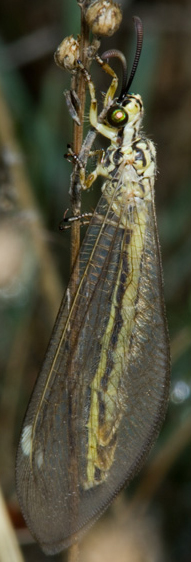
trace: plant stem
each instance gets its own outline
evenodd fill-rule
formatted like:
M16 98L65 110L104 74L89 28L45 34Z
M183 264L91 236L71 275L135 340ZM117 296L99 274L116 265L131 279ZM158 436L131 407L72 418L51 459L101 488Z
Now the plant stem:
M75 89L80 102L78 114L81 125L79 125L75 122L73 127L73 147L74 153L78 155L80 152L83 140L83 126L86 94L85 93L85 82L83 74L79 71L75 78ZM77 492L79 483L78 480L78 461L77 448L75 451L75 444L76 422L75 411L71 417L70 430L73 444L70 455L70 467L72 474L72 488L75 493L70 495L73 497L73 502L71 499L71 513L74 519L77 518L78 508L78 499ZM71 189L70 187L71 197L72 214L76 216L80 215L81 209L81 189L79 177L79 169L75 166L72 176ZM84 66L87 67L87 50L89 43L89 29L84 18L83 7L81 7L81 29L80 58ZM75 263L77 265L78 254L80 247L80 221L77 221L72 224L71 235L71 271ZM78 562L79 558L79 543L77 542L68 549L68 562ZM73 278L73 284L71 290L71 299L75 294L79 275L78 266L75 269L76 274ZM69 375L72 387L73 372L71 371Z

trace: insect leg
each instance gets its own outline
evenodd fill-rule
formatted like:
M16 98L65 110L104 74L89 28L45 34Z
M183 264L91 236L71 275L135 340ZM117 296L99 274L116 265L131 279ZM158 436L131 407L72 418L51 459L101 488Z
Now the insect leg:
M107 170L103 167L102 163L104 155L104 151L102 149L88 152L90 157L97 155L98 155L98 159L96 167L94 171L89 174L87 178L85 178L85 169L82 162L77 154L75 154L70 145L70 144L67 145L68 151L69 152L63 156L68 160L68 161L76 163L78 166L80 171L79 173L80 177L80 181L82 189L85 190L89 188L99 175L101 175L105 177L109 177L108 176Z
M116 74L113 70L108 64L108 63L104 61L97 55L96 54L95 58L98 63L106 73L110 75L113 78L108 90L106 93L104 101L104 107L107 107L112 101L114 97L115 93L117 89L118 83L118 78Z
M96 167L85 179L85 169L83 166L80 170L80 180L81 186L83 190L89 189L91 185L92 185L99 175L108 178L109 176L107 168L103 165L103 161L104 157L105 154L103 150L98 150L94 152L99 155Z
M92 217L93 213L84 213L80 215L76 216L65 217L68 210L66 210L63 218L59 225L59 230L63 231L68 229L71 228L72 223L75 222L80 221L80 226L88 225Z
M116 130L108 125L108 126L102 123L98 123L97 106L97 101L95 93L95 88L91 78L91 76L84 66L80 60L78 60L78 63L81 69L84 74L85 79L88 85L91 99L90 110L89 117L91 125L100 133L107 138L111 140L115 138L116 136ZM107 63L103 63L104 65ZM108 64L108 68L110 68ZM114 72L114 76L116 76Z

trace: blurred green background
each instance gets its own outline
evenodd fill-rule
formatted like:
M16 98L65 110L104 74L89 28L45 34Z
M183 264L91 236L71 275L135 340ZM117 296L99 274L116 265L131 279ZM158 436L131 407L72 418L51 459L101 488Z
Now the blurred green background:
M80 11L75 0L1 0L0 9L0 284L0 417L0 450L1 484L10 515L22 545L24 561L45 561L45 557L38 546L32 542L20 516L15 490L14 472L15 456L19 433L26 406L42 361L61 299L69 277L70 232L59 233L58 227L64 212L70 205L68 193L71 165L63 158L68 142L72 142L72 123L66 107L63 91L70 86L70 75L55 66L53 54L62 39L73 33L75 37L80 29ZM169 410L162 432L145 468L103 520L98 526L103 540L96 539L96 546L100 541L100 553L97 558L92 558L92 547L88 555L84 546L84 561L113 560L132 562L191 562L191 282L191 63L191 3L187 0L159 2L153 1L120 1L123 11L123 20L119 31L112 37L103 39L99 53L114 46L123 51L131 68L135 44L132 15L141 16L144 28L144 45L137 73L133 85L133 91L142 94L145 108L144 130L156 144L159 171L156 184L156 203L163 262L166 301L172 353L172 380ZM107 91L108 80L94 62L92 70L97 91ZM82 198L83 212L92 210L100 191L94 187ZM135 516L125 525L128 498L135 497L139 506ZM114 521L118 543L118 554L114 556L114 544L110 553L113 537L112 526ZM120 552L124 537L127 542ZM105 546L102 529L107 540ZM61 555L51 559L61 560ZM88 118L85 126L88 131Z

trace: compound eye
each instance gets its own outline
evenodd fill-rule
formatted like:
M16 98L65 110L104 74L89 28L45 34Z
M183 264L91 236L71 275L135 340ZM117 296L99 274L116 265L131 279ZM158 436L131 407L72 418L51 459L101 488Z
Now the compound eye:
M116 128L121 128L125 126L128 120L128 115L122 106L116 105L109 107L109 109L107 115L107 120L110 125Z

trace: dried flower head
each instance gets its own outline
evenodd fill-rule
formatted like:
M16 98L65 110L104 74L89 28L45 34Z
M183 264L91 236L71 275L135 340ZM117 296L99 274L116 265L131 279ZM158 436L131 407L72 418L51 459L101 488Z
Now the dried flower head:
M74 39L73 35L70 36L65 38L58 47L54 55L54 59L57 65L64 69L69 71L70 72L71 72L75 70L77 66L77 60L79 59L80 53L80 36L77 37L77 39Z
M111 0L97 0L87 8L86 13L86 20L93 33L97 35L102 35L111 36L116 32L120 25L122 18L122 13L120 7Z

